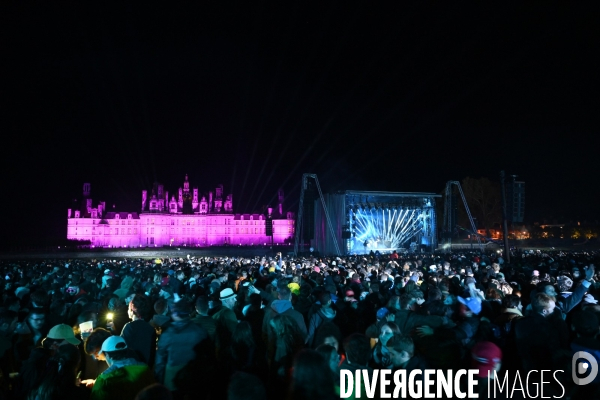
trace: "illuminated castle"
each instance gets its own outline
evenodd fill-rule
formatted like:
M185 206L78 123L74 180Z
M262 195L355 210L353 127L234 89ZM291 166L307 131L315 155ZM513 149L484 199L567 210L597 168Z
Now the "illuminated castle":
M186 246L201 247L215 245L262 245L271 243L271 237L266 235L272 220L273 243L278 244L290 242L294 235L294 214L283 210L284 192L280 189L278 193L278 206L274 209L269 208L267 214L233 214L232 194L224 195L222 184L206 195L201 195L196 187L191 189L187 174L183 187L170 197L162 184L155 184L149 198L146 190L142 191L141 212L112 212L106 210L105 202L100 202L93 206L91 195L91 186L88 182L83 185L83 200L77 209L68 209L68 219L67 238L77 240L89 240L94 247Z

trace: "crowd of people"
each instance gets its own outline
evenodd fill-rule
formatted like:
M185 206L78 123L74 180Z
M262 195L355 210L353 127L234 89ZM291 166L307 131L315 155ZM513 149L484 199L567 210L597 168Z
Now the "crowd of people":
M599 252L516 251L508 264L499 253L464 252L371 254L341 257L297 257L277 255L260 258L197 257L150 259L0 261L2 300L0 312L0 398L36 400L69 399L338 399L341 394L340 376L343 370L393 371L478 369L478 398L486 398L494 379L519 372L524 379L532 371L553 370L556 378L546 385L544 395L566 398L600 398L600 377L587 385L576 385L571 377L573 353L584 350L600 362L598 294L600 282L594 268ZM531 398L530 386L510 395ZM525 387L537 384L528 378Z

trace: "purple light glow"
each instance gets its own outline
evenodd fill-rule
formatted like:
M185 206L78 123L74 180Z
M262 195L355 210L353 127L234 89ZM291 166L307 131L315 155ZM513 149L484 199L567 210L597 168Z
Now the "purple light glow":
M215 192L209 192L207 196L200 196L196 188L190 189L187 174L183 188L179 188L177 201L174 195L168 200L168 192L160 185L148 195L148 191L142 191L142 212L107 212L104 202L98 203L97 207L92 207L92 198L86 198L84 210L75 210L73 215L69 209L67 238L77 240L90 240L92 247L128 247L159 246L206 247L216 245L252 245L266 241L265 226L265 216L261 214L233 214L232 195L223 196L223 185L218 186ZM295 225L294 214L290 212L283 213L283 194L281 190L276 214L270 207L269 212L273 217L273 243L277 245L285 243L293 238ZM90 184L84 185L84 197L90 196Z

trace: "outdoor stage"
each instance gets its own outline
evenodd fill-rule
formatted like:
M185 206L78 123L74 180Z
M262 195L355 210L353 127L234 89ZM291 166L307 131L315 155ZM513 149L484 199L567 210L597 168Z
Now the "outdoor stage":
M363 254L372 251L383 253L395 251L434 251L437 246L435 199L442 196L431 193L410 193L355 191L346 191L324 197L333 231L332 235L323 207L319 204L315 204L315 234L313 247L322 254Z

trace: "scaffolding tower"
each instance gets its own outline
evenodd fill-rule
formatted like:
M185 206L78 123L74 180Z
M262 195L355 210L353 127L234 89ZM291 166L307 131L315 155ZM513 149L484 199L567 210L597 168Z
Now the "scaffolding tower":
M302 180L298 214L297 215L297 220L295 234L294 255L298 257L298 251L300 239L302 235L302 225L304 210L304 201L305 191L307 187L308 179L314 179L315 183L323 209L334 246L337 255L341 255L340 249L337 240L326 204L318 179L316 174L303 174Z
M469 220L472 228L472 233L476 238L480 251L483 251L483 246L481 242L480 236L477 231L474 221L466 200L464 193L460 184L458 181L448 181L445 190L443 229L444 234L443 241L443 247L451 249L452 247L452 234L457 225L455 220L452 215L454 206L452 198L452 187L456 186L458 189Z

